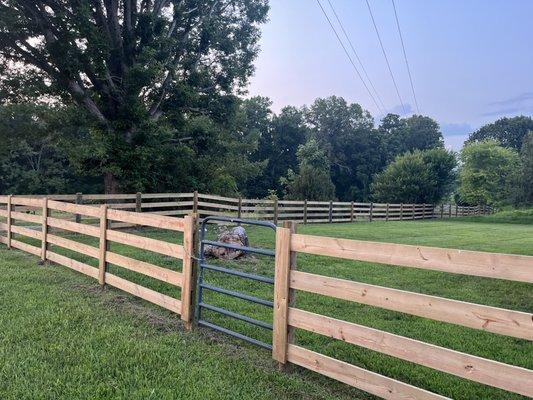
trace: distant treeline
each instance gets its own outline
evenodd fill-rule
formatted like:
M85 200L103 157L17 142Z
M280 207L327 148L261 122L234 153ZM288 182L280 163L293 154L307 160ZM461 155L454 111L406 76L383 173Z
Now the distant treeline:
M273 112L269 98L255 97L241 101L231 109L231 117L221 124L206 117L198 117L183 126L176 124L174 130L156 135L137 136L129 166L115 171L122 191L164 192L197 190L222 195L241 195L255 198L274 197L290 199L403 202L412 203L435 203L453 196L458 204L528 203L532 201L533 134L533 120L528 117L504 118L473 132L460 156L444 149L442 134L437 123L427 116L415 115L405 118L390 113L376 125L371 115L357 104L349 104L342 98L335 96L317 100L307 108L285 107L277 114ZM104 192L104 182L98 164L91 163L91 152L96 152L100 134L70 107L23 103L3 105L0 110L0 193L43 193ZM116 154L120 157L121 148L117 145ZM131 149L125 152L131 157Z

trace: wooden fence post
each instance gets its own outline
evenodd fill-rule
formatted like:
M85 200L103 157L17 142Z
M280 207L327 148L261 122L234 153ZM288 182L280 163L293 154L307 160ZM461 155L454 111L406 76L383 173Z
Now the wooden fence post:
M184 321L186 330L191 330L193 325L192 319L193 311L193 290L194 286L193 277L193 261L195 244L194 239L195 223L196 219L195 214L185 216L184 220L183 247L184 248L183 257L182 272L183 280L181 290L181 319Z
M289 270L292 271L297 269L297 252L291 251L290 250ZM293 221L285 221L283 227L290 229L291 235L297 233L297 223ZM296 299L296 291L289 288L288 307L295 307ZM295 334L295 330L289 326L288 329L288 334L287 343L294 343Z
M353 222L354 220L354 201L351 202L350 217L350 222Z
M76 193L76 197L75 204L80 205L83 203L83 194L81 193ZM81 223L81 214L76 214L75 217L75 222L77 223Z
M278 203L278 198L274 199L273 212L274 213L273 220L274 224L277 225L278 223L279 212Z
M106 256L107 250L107 230L108 226L107 213L107 204L103 204L100 208L100 225L99 248L99 275L98 273L99 284L103 287L105 284L105 276L107 268Z
M331 201L329 202L329 206L328 217L329 223L332 223L333 219L333 202Z
M304 224L307 224L307 199L305 199L304 202L303 219Z
M441 204L440 209L440 219L443 219L444 209L444 204Z
M389 219L389 203L387 203L386 206L386 220L388 223Z
M238 201L238 218L241 219L242 217L242 196L239 196Z
M426 216L426 205L427 204L423 203L422 208L422 219L424 220Z
M448 218L451 219L452 217L452 207L451 202L448 206Z
M11 229L12 221L11 215L13 206L12 203L12 195L8 195L7 202L7 231L7 245L8 249L11 249L12 231Z
M42 201L43 201L42 212L42 232L41 255L41 259L43 263L46 261L47 244L48 226L47 222L48 212L48 198L44 197Z
M278 362L280 367L286 363L287 359L288 329L288 314L290 278L290 270L291 230L287 228L277 228L276 233L276 241L274 297L273 326L273 344L272 357Z
M195 214L199 213L198 212L198 192L196 191L194 191L193 196L193 203L192 212Z
M414 203L412 205L412 220L415 220L416 207Z
M136 199L135 208L137 213L141 213L142 211L142 194L141 192L137 192L136 195Z
M373 218L373 210L374 206L373 202L370 203L369 218L369 222L372 222Z
M400 206L400 221L404 220L403 219L403 203L401 203Z
M458 217L458 206L456 203L455 208L455 217Z

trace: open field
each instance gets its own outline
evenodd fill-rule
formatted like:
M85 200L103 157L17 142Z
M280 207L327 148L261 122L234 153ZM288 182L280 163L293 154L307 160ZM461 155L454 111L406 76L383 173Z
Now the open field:
M6 361L0 372L0 398L100 398L104 397L159 398L372 398L364 393L296 368L288 375L277 372L268 355L263 351L205 330L185 334L180 327L177 317L113 289L100 293L96 283L62 267L36 267L37 258L0 247L1 299L0 329L6 333L0 340L0 354ZM533 225L491 216L439 221L393 222L299 226L299 232L317 235L464 249L533 255ZM482 304L530 312L533 308L533 293L529 284L449 274L445 273L304 255L298 255L298 270ZM298 292L296 305L301 308L476 355L533 369L533 344L529 342L380 309ZM298 344L432 391L458 399L484 398L516 399L520 397L357 347L301 331L296 334ZM207 282L272 300L272 287L210 272L206 277ZM271 321L271 310L212 292L204 298L210 303L266 321ZM228 263L232 267L273 276L273 259L249 256L245 260ZM175 297L179 295L178 289L112 266L111 272ZM112 251L175 269L174 262L163 256L148 257L142 251L113 243ZM266 341L269 334L236 321L206 314L211 319ZM249 229L250 240L253 245L273 248L274 231ZM146 230L145 235L178 242L180 236ZM65 250L53 249L93 265L96 261ZM69 235L77 240L97 244L91 238ZM488 224L486 218L496 218Z

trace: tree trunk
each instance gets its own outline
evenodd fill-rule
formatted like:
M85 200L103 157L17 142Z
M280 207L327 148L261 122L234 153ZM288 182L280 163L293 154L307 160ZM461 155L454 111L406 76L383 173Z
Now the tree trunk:
M105 194L115 194L119 193L119 185L118 181L113 173L107 171L104 175L104 180Z

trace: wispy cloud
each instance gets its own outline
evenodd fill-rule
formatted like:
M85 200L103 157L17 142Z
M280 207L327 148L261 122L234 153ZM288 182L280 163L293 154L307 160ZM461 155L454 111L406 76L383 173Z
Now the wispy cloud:
M533 100L533 92L526 92L519 95L509 99L489 103L490 106L501 106L519 104L529 100Z
M411 104L407 103L404 103L405 107L405 111L404 112L404 107L400 104L395 106L388 110L389 113L398 114L396 115L405 116L410 115L414 113L414 109Z
M511 98L493 102L487 104L491 110L487 111L482 114L484 116L502 116L512 114L526 114L533 113L533 92L525 92L517 96Z

